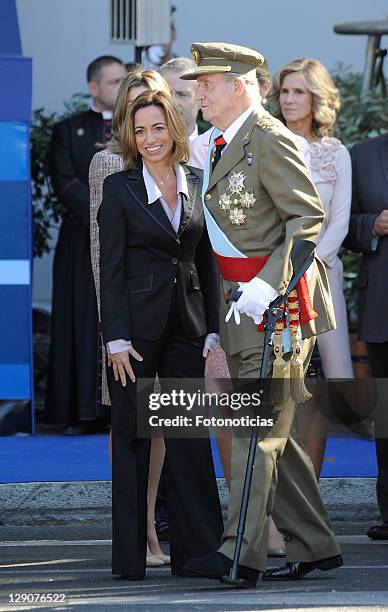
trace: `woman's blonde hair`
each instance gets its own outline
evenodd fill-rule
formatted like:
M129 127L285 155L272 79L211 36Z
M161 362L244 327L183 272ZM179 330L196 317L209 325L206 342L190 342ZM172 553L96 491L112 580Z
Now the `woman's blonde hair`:
M284 122L279 102L279 98L284 78L288 75L294 73L301 73L305 80L307 88L313 96L313 103L312 107L313 117L313 131L319 137L332 135L337 113L340 107L340 101L339 90L335 85L328 71L318 60L305 58L301 58L293 61L282 67L276 75L274 81L274 88L271 98L274 102L274 115Z
M145 70L140 66L130 70L123 80L119 89L112 118L112 134L111 139L107 145L110 150L115 153L121 153L121 149L120 140L122 127L130 105L130 93L133 88L138 87L144 87L150 90L159 90L170 96L170 92L167 84L163 77L158 72L151 70Z
M172 163L187 163L189 156L189 148L184 126L180 115L173 103L170 95L160 91L154 91L150 90L142 93L134 99L126 115L122 127L120 144L124 162L124 169L138 168L141 157L138 152L136 141L134 126L134 120L136 112L141 109L150 106L156 106L162 109L166 119L167 128L173 140L173 146L171 159Z

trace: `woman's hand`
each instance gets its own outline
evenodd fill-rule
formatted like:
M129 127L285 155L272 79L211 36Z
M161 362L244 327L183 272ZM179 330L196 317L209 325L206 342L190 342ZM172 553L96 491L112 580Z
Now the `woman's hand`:
M210 333L205 336L204 346L202 354L202 356L206 359L209 353L209 351L212 351L219 342L219 334L215 333Z
M112 363L114 378L117 383L120 379L123 387L127 386L126 385L126 373L132 382L137 381L130 363L129 356L130 355L138 361L143 361L142 357L132 346L127 350L116 353L111 353L110 358Z

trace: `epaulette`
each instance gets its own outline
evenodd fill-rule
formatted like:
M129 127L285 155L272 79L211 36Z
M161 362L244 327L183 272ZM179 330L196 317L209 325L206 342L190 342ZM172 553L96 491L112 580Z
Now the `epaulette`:
M263 130L269 130L275 128L273 127L277 127L277 124L273 117L268 116L264 115L257 118L257 125Z

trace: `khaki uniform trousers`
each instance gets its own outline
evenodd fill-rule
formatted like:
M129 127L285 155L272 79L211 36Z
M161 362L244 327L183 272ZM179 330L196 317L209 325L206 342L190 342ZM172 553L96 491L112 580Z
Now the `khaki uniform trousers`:
M286 537L287 561L313 561L340 554L340 550L330 525L329 519L323 503L311 461L292 426L296 408L294 402L290 401L277 413L278 417L269 433L258 441L249 501L245 532L241 549L240 564L261 571L266 570L268 518L271 514L277 527ZM232 476L229 502L228 517L219 551L231 559L233 559L250 438L233 436L232 445ZM259 378L262 353L262 345L227 357L230 374L233 379ZM303 341L302 355L306 371L316 338L311 338ZM263 342L264 334L260 333L258 340Z

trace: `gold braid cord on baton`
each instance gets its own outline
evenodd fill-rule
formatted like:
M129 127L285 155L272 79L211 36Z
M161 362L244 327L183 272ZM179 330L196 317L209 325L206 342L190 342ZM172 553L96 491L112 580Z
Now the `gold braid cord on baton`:
M312 397L305 386L304 377L304 366L301 354L301 346L298 340L299 320L299 305L297 291L293 289L288 298L288 305L290 324L290 328L292 347L292 356L290 362L291 396L296 403L302 403Z
M286 360L284 357L284 349L281 339L281 333L285 327L286 315L281 320L276 323L274 338L274 349L275 359L273 365L272 377L273 381L272 388L272 399L276 405L283 405L290 397L297 403L301 403L312 397L304 384L304 372L303 361L301 357L301 346L298 340L299 320L299 305L297 291L293 290L290 294L287 301L287 307L289 314L289 324L290 328L292 352L291 359Z

